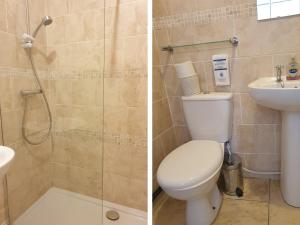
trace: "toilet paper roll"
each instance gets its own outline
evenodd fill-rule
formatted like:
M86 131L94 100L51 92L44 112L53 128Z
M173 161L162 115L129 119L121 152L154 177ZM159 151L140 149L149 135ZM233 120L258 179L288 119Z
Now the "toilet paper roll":
M182 89L183 91L183 95L186 96L194 95L196 94L200 94L201 90L199 85L199 81L197 75L193 75L195 76L181 78L180 80Z
M193 65L191 61L188 61L183 63L177 64L175 64L175 67L178 78L182 78L189 77L196 75L196 73L194 69Z

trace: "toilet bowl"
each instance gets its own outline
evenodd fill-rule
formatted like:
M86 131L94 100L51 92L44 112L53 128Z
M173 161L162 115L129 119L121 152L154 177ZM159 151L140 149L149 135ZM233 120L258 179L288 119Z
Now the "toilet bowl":
M187 225L210 225L216 217L222 202L222 196L217 186L217 181L219 177L224 155L224 143L230 140L231 136L232 122L232 93L212 93L208 94L202 94L182 97L184 113L188 128L193 140L180 146L163 159L157 171L157 181L164 191L173 198L187 201L186 218Z
M162 162L159 167L157 174L158 182L165 192L173 198L187 201L186 221L188 225L208 225L212 223L216 216L220 207L222 200L222 196L216 184L221 170L223 159L223 149L220 143L214 141L204 140L194 140L183 145L171 152Z

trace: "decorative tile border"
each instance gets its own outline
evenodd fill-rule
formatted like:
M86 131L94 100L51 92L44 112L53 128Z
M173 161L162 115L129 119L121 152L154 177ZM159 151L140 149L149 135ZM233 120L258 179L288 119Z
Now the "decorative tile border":
M228 18L237 17L249 17L257 15L257 11L256 3L245 3L247 4L232 5L224 7L217 8L186 13L167 16L163 17L155 18L153 20L153 29L156 30L170 28L178 26L183 26L197 24L209 24L214 22L223 20Z
M103 77L103 72L101 71L49 71L49 79L52 80L59 80L70 79L83 80L87 80L87 79L91 80L95 79L99 79Z
M39 76L41 79L50 80L70 80L74 79L79 80L95 80L103 78L128 78L147 77L147 70L145 69L137 69L133 70L128 70L108 72L98 71L60 71L56 70L52 71L43 71L39 70L38 72ZM12 68L0 68L0 77L23 77L34 78L33 75L33 71L31 70L20 69Z
M14 68L0 68L0 77L23 77L34 78L33 75L33 71L31 70L20 69ZM39 75L42 79L46 79L48 76L48 72L46 71L38 71Z
M147 77L147 70L146 68L144 69L127 70L119 71L105 72L104 75L105 78L126 78L131 77L129 78L138 77Z
M100 142L104 141L104 143L110 143L120 145L133 145L136 147L146 148L147 146L147 138L145 137L133 136L121 134L107 134L109 133L104 134L104 139L101 131L90 131L86 130L72 129L73 130L63 131L53 131L52 134L55 138L55 136L60 137L69 137L74 135L77 136L84 136Z
M104 134L104 143L112 143L120 145L129 144L129 145L133 145L136 147L141 147L146 148L147 146L147 139L146 137L132 136L128 135L110 134Z

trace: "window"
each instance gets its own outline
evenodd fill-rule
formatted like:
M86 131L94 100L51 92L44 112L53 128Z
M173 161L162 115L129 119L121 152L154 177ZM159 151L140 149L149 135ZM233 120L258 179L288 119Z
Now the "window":
M300 0L257 0L257 18L258 20L262 20L274 18L289 16L296 15L300 13Z

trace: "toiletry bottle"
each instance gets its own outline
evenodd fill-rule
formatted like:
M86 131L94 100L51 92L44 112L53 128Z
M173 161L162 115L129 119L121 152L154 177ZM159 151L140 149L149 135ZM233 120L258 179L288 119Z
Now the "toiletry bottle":
M288 67L288 71L287 80L299 80L300 78L300 76L298 74L298 65L295 58L292 58L290 63Z

